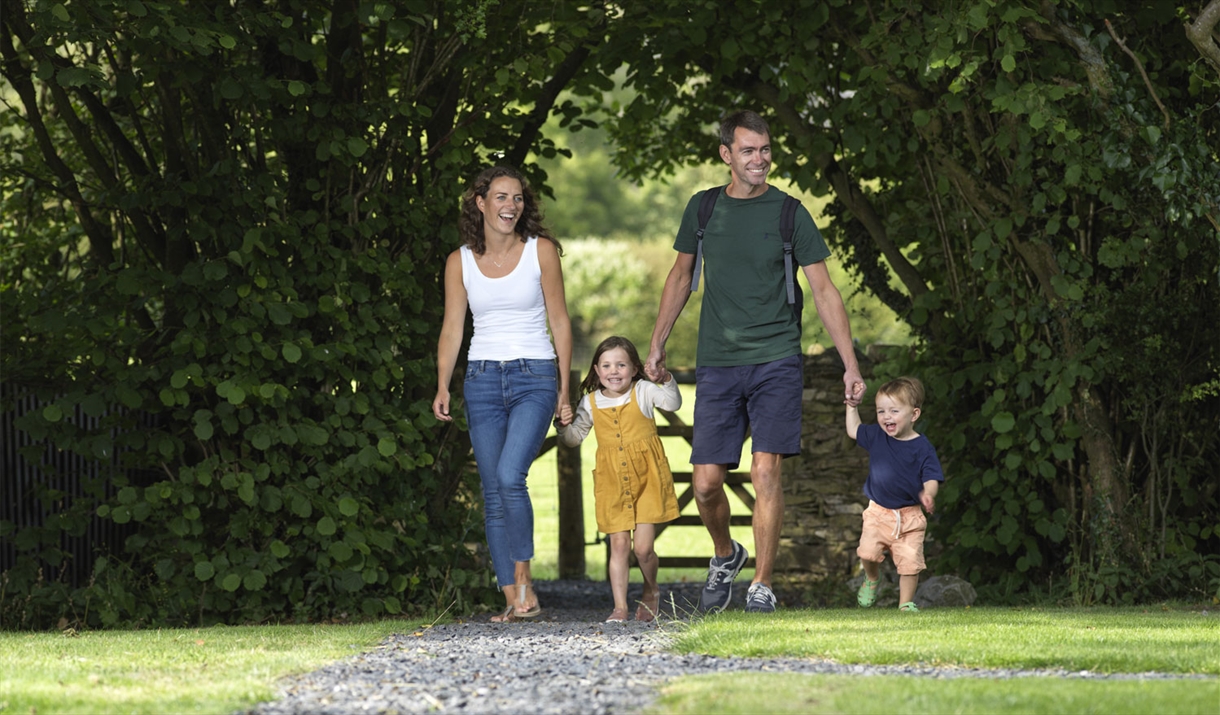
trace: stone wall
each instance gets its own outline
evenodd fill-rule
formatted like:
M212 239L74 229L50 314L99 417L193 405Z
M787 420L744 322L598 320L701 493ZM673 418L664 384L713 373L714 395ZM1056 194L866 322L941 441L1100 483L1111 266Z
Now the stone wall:
M802 454L783 460L782 473L785 496L785 515L775 570L776 579L801 581L831 577L849 579L859 563L855 555L861 527L861 515L868 502L862 491L868 468L868 456L845 432L845 407L843 403L843 365L836 352L828 351L819 355L808 355L805 362ZM873 361L858 352L857 356L863 376L871 384ZM860 409L863 421L874 421L873 409Z

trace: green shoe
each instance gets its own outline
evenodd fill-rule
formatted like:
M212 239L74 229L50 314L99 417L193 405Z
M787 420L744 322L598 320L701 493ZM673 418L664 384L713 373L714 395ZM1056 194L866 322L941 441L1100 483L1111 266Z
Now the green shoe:
M919 612L920 610L914 602L908 602L900 605L899 610L903 612Z
M866 608L870 607L874 604L879 584L879 580L875 581L870 581L866 577L859 588L857 595L858 606Z

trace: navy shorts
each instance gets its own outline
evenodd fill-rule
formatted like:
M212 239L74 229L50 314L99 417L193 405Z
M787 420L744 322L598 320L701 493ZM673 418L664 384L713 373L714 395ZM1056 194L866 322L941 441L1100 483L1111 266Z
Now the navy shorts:
M767 363L731 367L707 366L697 368L693 442L690 463L695 464L723 464L734 470L739 464L747 427L752 431L752 451L794 456L800 453L803 383L803 355L795 355Z

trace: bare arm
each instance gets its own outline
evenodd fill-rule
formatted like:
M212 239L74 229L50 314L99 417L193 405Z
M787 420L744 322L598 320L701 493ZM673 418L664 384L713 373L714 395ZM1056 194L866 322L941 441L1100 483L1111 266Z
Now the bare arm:
M451 421L449 387L462 341L468 298L462 279L462 269L460 251L453 251L447 259L444 278L445 294L443 321L437 349L437 392L433 404L434 416L443 421Z
M857 406L847 404L846 409L846 431L849 437L856 439L858 430L861 425L861 420L859 415Z
M572 419L572 409L569 400L569 387L572 350L572 337L570 317L567 308L560 257L555 244L545 239L539 239L537 243L539 261L541 269L541 282L547 313L547 317L557 356L559 389L557 397L556 414L562 424L569 424Z
M866 391L866 386L860 373L852 340L849 322L840 292L831 280L824 260L802 267L810 284L815 305L820 319L828 332L845 367L844 379L846 404L853 407L859 405Z
M658 382L662 380L665 373L665 344L678 317L689 299L694 270L694 254L679 252L665 282L655 325L650 344L650 350L645 363L645 373L651 381Z
M925 510L929 513L933 513L935 504L935 498L937 495L939 487L939 482L935 480L930 480L923 483L923 489L920 494L920 500Z

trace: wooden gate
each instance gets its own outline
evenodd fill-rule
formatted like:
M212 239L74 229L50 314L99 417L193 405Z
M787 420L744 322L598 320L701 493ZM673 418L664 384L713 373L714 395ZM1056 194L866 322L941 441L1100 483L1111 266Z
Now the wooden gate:
M586 543L583 517L583 469L579 447L566 447L553 435L545 440L539 456L556 448L558 480L559 551L558 572L561 579L584 579L586 570L585 546L604 541L609 564L609 539L602 537ZM705 529L700 516L696 513L682 516L657 528L659 567L705 568L711 556L710 550L711 542L708 537L709 554L705 556L666 556L659 536L671 527L695 527ZM733 471L727 475L725 485L747 508L749 513L730 516L730 526L751 526L755 499L745 487L751 481L749 472ZM694 424L688 424L676 413L657 409L658 413L665 418L667 424L657 424L657 430L660 437L680 437L692 443ZM684 512L695 498L689 464L685 470L673 470L675 486L681 490L678 495L679 510ZM671 370L679 384L694 384L694 369ZM570 385L580 385L579 371L571 371ZM751 569L755 563L752 556L744 566Z

